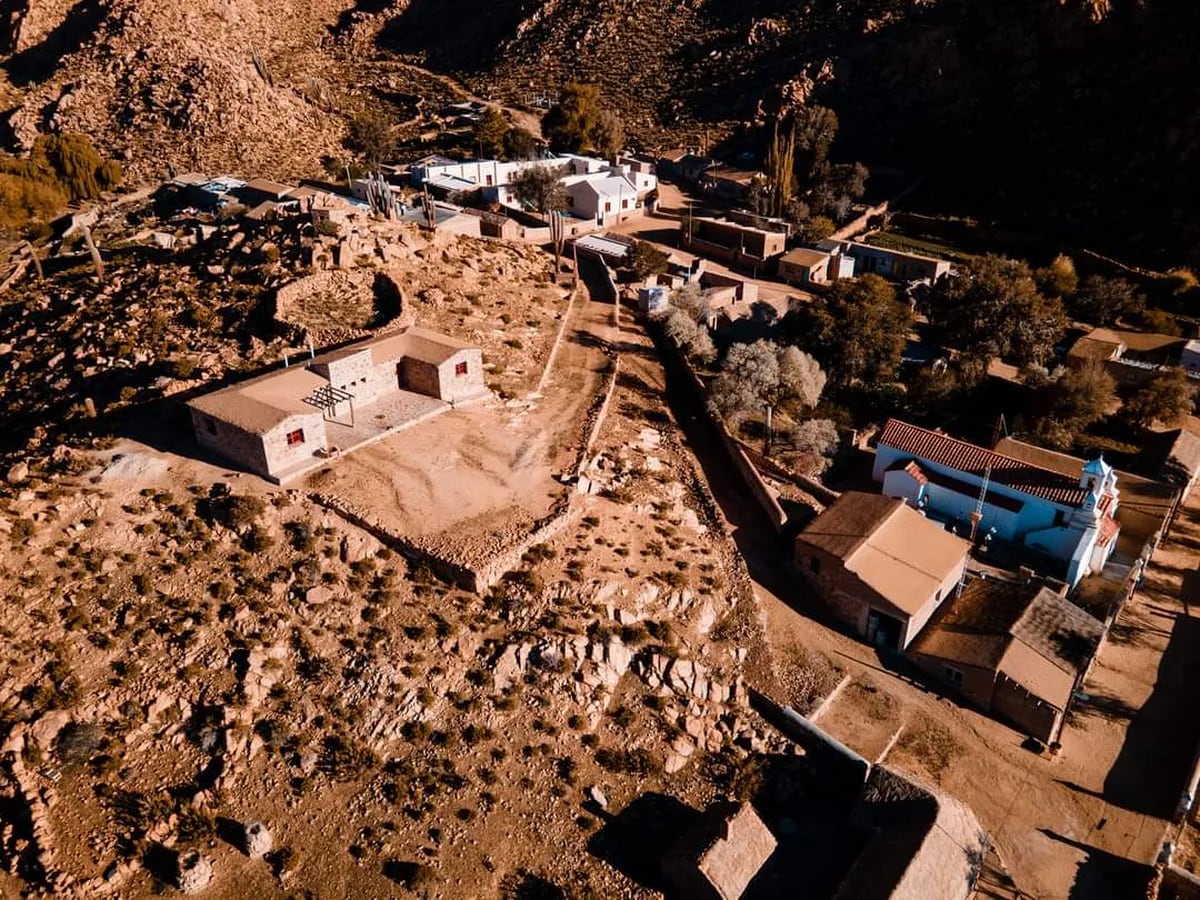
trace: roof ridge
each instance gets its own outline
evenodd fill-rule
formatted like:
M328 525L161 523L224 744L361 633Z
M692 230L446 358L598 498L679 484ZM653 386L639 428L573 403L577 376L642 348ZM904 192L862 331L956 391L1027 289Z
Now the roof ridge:
M893 426L923 433L942 440L1005 460L1023 468L1035 470L1050 476L1057 480L1070 480L1071 476L1059 471L1000 452L953 436L945 432L919 426L892 416L887 421L880 433L879 442L883 442L884 437Z
M898 501L892 508L869 532L859 536L851 549L844 557L844 566L849 570L858 553L874 534L878 532L881 527L890 522L892 518L906 504L902 499L889 497L886 499ZM882 497L887 495L877 495Z

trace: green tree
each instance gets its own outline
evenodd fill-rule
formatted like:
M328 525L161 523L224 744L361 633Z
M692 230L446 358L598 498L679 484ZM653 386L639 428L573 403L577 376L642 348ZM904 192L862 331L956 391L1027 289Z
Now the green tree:
M48 221L68 204L66 195L54 182L44 181L13 174L0 174L0 231L15 233L24 232L33 227L35 223Z
M372 110L358 114L350 120L348 127L347 146L362 156L369 166L376 167L394 153L395 141L389 121L382 115Z
M801 240L807 243L815 243L831 236L837 229L836 223L831 219L825 216L814 216L803 223L800 229Z
M606 109L601 111L589 136L591 146L601 155L607 158L613 158L625 148L625 134L624 125L619 115L611 110Z
M473 138L483 158L494 158L499 157L505 152L506 138L511 127L504 113L497 106L490 105L483 110L473 128Z
M606 155L614 154L621 149L624 142L624 131L620 118L612 111L602 106L600 87L592 84L569 83L563 88L557 105L549 110L543 120L543 130L555 150L570 152L596 151Z
M894 287L878 275L869 274L855 279L844 279L833 283L823 301L815 301L811 312L815 317L809 337L814 350L835 382L844 385L860 382L871 384L887 383L895 378L913 318L911 307L898 301Z
M799 109L795 119L797 148L801 151L801 163L805 165L810 178L816 180L821 178L827 166L828 157L839 128L838 118L832 109L818 106L806 107Z
M667 271L669 257L667 253L647 241L638 241L630 252L626 265L632 270L639 279L644 279L652 275L660 274Z
M1047 376L1034 386L1032 407L1034 423L1034 435L1039 442L1059 450L1069 449L1075 441L1079 433L1107 414L1116 402L1116 386L1111 376L1098 364L1091 364L1081 368L1061 369Z
M1194 403L1193 391L1186 374L1182 369L1174 368L1161 373L1140 387L1123 404L1122 413L1134 426L1149 430L1156 421L1168 426L1174 426L1185 416L1191 413Z
M504 156L510 160L526 160L535 158L538 154L542 143L532 132L518 126L510 128L506 133L504 139Z
M1036 270L1034 274L1035 280L1040 291L1047 297L1069 298L1074 294L1078 286L1078 277L1073 260L1068 256L1060 254L1047 266Z
M990 255L962 265L956 273L938 280L931 293L929 319L941 330L944 341L983 363L997 357L1010 358L1020 365L1037 364L1048 358L1065 331L1066 321L1060 301L1041 296L1027 263Z
M782 216L796 193L795 176L796 125L794 120L785 132L781 132L778 119L775 124L773 137L769 147L766 160L765 211L772 216Z
M547 112L543 120L543 130L556 150L578 152L589 147L600 117L600 87L591 84L569 83L561 91L558 104Z
M565 173L565 167L547 164L526 166L511 179L510 184L513 195L521 202L545 216L550 212L563 210L566 206L566 192L560 180Z
M1111 325L1122 319L1137 316L1144 309L1145 299L1128 280L1117 278L1110 279L1098 275L1090 275L1080 283L1070 303L1071 314L1084 321L1100 325Z
M1139 317L1140 326L1145 331L1172 336L1181 336L1183 332L1182 328L1176 318L1171 313L1158 309L1146 309Z
M664 334L688 357L693 361L708 364L716 357L716 349L706 328L700 324L687 312L678 308L671 308L663 322Z
M119 164L112 160L104 160L94 147L88 136L76 133L67 133L59 135L45 135L38 138L33 149L32 157L36 165L50 173L66 192L71 201L98 198L102 192L120 184L121 170Z

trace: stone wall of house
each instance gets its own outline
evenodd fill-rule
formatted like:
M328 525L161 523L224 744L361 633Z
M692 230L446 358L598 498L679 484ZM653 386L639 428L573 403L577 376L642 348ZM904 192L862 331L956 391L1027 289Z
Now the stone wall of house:
M484 380L482 353L479 349L463 349L437 367L437 372L441 392L435 396L452 403L478 396L487 389ZM456 367L461 363L467 363L467 372L462 375L456 375Z
M402 381L404 388L411 391L442 399L439 369L436 365L413 358L407 357L400 362Z
M1020 685L1001 674L997 679L990 709L999 717L1012 723L1020 730L1048 744L1056 738L1061 720L1061 711L1033 695Z
M266 476L270 472L262 437L193 409L189 409L194 433L198 443L202 446L254 473Z
M300 414L291 416L264 434L261 439L265 455L268 475L274 476L285 469L311 461L317 452L327 450L327 439L324 418L320 411L315 411L311 414ZM296 430L303 430L303 443L290 446L287 441L288 434Z

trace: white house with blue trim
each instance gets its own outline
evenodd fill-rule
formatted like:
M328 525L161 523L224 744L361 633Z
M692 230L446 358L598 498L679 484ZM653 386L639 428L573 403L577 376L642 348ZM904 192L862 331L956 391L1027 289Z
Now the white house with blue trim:
M976 533L1021 546L1041 558L1073 587L1087 574L1101 571L1115 548L1120 527L1115 518L1119 503L1116 472L1101 457L1082 465L1078 479L923 428L893 419L888 422L880 436L872 475L886 495L903 499L915 508L967 535L986 479L987 487Z

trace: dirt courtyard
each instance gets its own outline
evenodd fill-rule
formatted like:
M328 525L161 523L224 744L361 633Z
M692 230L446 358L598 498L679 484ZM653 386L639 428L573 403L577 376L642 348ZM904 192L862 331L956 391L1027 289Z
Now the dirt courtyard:
M371 508L398 531L415 536L434 535L468 522L494 518L498 526L519 524L521 520L531 521L546 513L562 486L553 481L548 441L551 435L525 426L520 411L493 403L450 412L349 455L338 463L308 477L304 488L335 494L356 505Z

